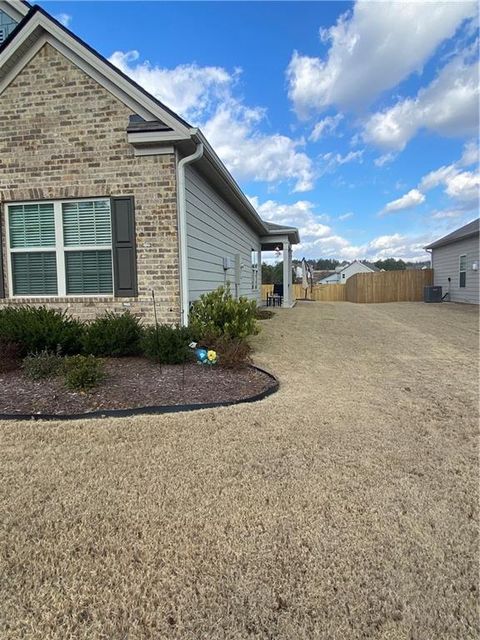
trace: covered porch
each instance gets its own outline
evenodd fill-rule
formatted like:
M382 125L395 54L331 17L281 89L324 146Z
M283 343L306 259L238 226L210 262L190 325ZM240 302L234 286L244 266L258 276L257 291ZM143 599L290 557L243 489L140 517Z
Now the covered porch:
M261 251L259 252L258 261L261 276L261 269L262 261L261 256L263 251L281 251L283 262L283 275L282 282L283 288L281 306L285 308L290 308L294 306L295 300L293 295L292 278L292 246L299 243L299 236L298 229L267 222L264 223L268 230L268 235L260 238L261 246ZM267 301L262 299L262 304L265 305ZM260 276L260 283L262 281Z

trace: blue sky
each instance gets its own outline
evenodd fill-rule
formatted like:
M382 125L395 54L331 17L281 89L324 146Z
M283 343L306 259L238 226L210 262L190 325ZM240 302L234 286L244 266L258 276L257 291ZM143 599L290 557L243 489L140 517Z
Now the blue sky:
M403 3L379 2L41 2L43 7L192 124L200 127L264 218L300 226L302 245L296 249L296 257L383 258L426 259L422 246L478 216L478 17L476 3L426 1Z

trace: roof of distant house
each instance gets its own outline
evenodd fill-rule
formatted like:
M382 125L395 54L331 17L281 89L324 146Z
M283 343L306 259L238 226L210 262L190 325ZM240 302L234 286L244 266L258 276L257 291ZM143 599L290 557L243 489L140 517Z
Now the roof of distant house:
M472 236L479 235L480 224L480 218L478 218L445 236L425 247L425 249L432 249L446 245Z

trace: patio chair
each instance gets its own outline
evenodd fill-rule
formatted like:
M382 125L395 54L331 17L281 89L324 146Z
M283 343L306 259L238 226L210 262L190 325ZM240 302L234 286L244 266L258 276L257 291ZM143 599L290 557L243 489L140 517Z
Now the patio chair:
M272 293L267 294L267 306L282 306L283 300L283 295L284 289L283 284L274 284Z

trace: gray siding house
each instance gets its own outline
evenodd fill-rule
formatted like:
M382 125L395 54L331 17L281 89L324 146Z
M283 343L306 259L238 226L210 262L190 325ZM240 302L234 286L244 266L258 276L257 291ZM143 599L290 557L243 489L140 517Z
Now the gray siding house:
M443 294L448 293L447 300L454 302L479 304L479 272L480 266L479 243L479 218L425 247L427 251L431 253L431 260L434 273L434 285L442 286Z
M261 250L282 249L284 262L284 306L293 305L291 280L292 246L299 242L299 230L263 221L206 139L204 135L148 93L41 8L18 0L0 0L0 305L31 304L66 309L74 315L89 319L108 310L128 309L149 321L153 319L153 291L160 321L187 324L190 305L202 294L229 282L234 295L261 301Z

